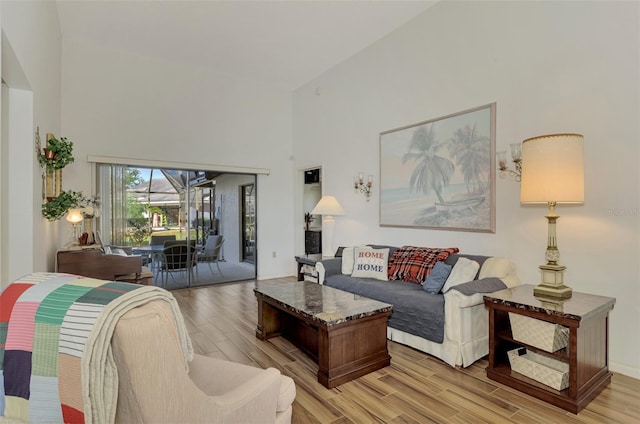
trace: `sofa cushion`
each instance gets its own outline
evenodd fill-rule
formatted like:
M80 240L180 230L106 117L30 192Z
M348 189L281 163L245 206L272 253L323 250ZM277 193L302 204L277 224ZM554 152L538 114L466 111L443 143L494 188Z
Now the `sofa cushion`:
M510 273L512 266L512 264L510 260L506 258L496 257L491 257L486 260L482 266L480 270L478 278L480 279L489 277L502 278L506 277Z
M413 283L422 284L428 276L436 262L447 259L450 255L458 252L458 248L432 248L424 247L404 246L395 251L389 260L389 280L402 280Z
M462 257L472 260L476 262L482 267L484 263L490 256L479 255L461 254L457 253L449 256L445 261L448 264L454 266L458 259ZM479 279L479 270L478 272L474 279Z
M354 263L352 277L359 278L372 278L385 281L388 280L387 269L389 250L388 248L382 249L375 249L368 247L355 247L354 252ZM343 257L343 264L344 262L344 255Z
M407 283L402 281L381 281L365 278L355 278L339 274L327 278L325 285L393 305L393 312L389 318L388 327L392 328L438 343L442 343L444 339L444 295L440 294L433 295L426 293L420 285Z
M440 293L440 292L451 272L452 266L447 264L443 261L439 261L434 265L433 269L427 278L424 284L423 288L427 293L436 294Z
M354 247L345 247L342 252L341 273L345 275L351 275L353 271L354 263Z
M453 267L449 276L442 289L442 293L446 293L450 288L456 285L474 280L480 266L478 262L462 257L461 256Z

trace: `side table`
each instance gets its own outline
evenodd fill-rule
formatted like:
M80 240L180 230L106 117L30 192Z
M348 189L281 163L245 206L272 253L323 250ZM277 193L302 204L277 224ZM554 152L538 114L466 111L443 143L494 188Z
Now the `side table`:
M305 280L305 276L308 281L317 282L317 274L315 271L315 263L322 260L322 254L312 254L310 255L306 255L294 256L297 263L297 281L301 281Z
M614 298L579 293L574 291L571 298L564 300L555 300L538 298L533 295L533 285L523 285L493 293L484 296L484 302L489 310L489 364L485 372L489 378L576 414L581 410L610 383L612 375L608 368L608 340L609 314L615 303ZM568 387L563 390L557 390L512 370L506 352L522 347L539 354L568 364ZM514 338L508 313L520 315L566 327L569 331L569 339L566 347L551 353Z

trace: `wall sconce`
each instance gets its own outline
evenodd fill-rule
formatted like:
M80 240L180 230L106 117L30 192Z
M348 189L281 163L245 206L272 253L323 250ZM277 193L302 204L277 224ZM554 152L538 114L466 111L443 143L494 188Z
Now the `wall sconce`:
M511 150L511 155L515 168L515 170L508 168L506 162L506 151L501 151L497 152L498 167L500 171L500 177L504 178L508 175L514 175L515 181L519 182L521 181L522 167L522 147L520 143L514 143L510 144Z
M373 176L369 175L366 184L364 181L364 177L361 171L358 176L359 177L354 177L354 189L355 193L362 192L365 196L367 201L369 201L371 194Z

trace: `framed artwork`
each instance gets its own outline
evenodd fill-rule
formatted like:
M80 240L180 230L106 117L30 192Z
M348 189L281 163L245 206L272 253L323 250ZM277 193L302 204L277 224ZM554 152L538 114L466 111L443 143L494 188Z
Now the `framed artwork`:
M380 227L406 227L495 233L495 125L496 103L479 107L380 133Z

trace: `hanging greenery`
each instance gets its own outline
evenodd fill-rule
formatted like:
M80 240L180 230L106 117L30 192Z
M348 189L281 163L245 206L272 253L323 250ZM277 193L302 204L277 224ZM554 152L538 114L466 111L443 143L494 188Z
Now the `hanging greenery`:
M43 216L50 221L55 221L63 217L68 211L70 209L76 206L82 197L82 193L69 190L67 191L62 191L60 195L45 203L43 203L41 211Z
M58 139L51 135L47 141L46 147L42 149L43 151L38 153L38 159L41 166L49 170L54 170L61 169L74 162L74 158L72 154L73 150L73 142L69 141L65 136Z

